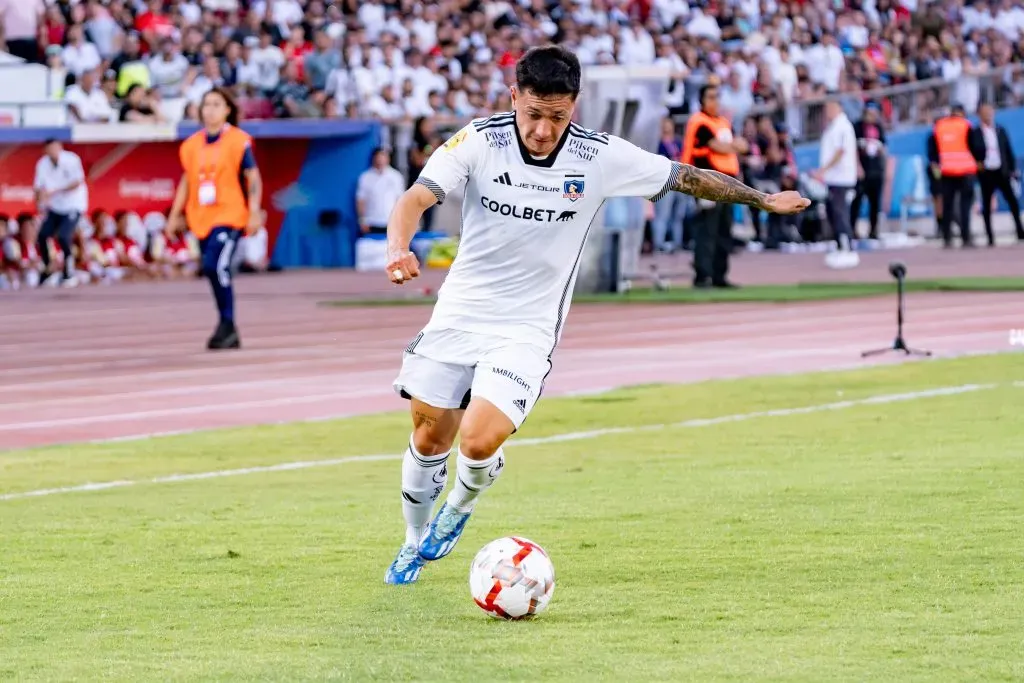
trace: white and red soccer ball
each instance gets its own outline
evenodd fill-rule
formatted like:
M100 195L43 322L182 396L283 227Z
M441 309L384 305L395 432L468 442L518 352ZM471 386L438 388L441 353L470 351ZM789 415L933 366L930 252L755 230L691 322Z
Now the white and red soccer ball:
M471 595L479 607L494 618L515 620L538 614L546 608L553 593L555 582L555 574L553 565L545 550L535 543L522 537L505 537L490 542L477 553L471 565L469 579Z

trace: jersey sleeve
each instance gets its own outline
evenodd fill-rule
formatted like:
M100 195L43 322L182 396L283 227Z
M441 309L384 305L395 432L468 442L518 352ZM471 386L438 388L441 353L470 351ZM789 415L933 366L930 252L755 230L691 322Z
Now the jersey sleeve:
M256 162L251 141L245 144L243 155L241 162L241 171L247 171L256 168Z
M479 159L481 150L480 143L483 138L475 130L471 123L450 137L445 143L432 153L415 183L427 187L436 197L438 204L442 204L449 193L461 185L479 164Z
M623 139L615 136L609 136L609 147L606 154L601 155L604 196L609 197L640 196L656 202L666 195L673 187L681 170L681 164L666 157L646 151Z

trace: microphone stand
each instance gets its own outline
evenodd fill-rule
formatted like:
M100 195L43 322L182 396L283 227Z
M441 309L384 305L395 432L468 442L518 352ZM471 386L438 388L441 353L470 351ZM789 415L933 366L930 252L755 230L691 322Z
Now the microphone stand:
M931 356L932 352L928 350L919 350L908 347L903 336L904 298L904 290L903 285L905 273L901 271L895 274L897 281L897 296L898 300L897 321L897 333L894 341L891 346L862 352L862 358L878 355L889 352L901 352L908 356L912 355L917 356Z

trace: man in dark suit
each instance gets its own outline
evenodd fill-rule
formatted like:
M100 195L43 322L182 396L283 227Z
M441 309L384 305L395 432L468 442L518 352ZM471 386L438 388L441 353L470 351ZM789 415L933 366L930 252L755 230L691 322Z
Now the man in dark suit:
M994 121L994 107L988 103L983 103L979 108L979 124L972 129L969 140L972 154L978 161L978 177L981 189L982 214L989 244L994 247L995 242L992 224L992 200L996 189L1003 195L1015 223L1018 240L1024 240L1024 227L1021 220L1019 203L1010 180L1018 176L1015 156L1007 134L1004 128Z

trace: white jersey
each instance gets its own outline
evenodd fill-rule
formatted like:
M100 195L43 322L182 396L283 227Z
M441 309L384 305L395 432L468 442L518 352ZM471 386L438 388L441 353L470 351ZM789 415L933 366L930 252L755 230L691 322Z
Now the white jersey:
M433 153L416 181L431 190L439 202L467 180L462 212L463 227L457 255L438 294L438 300L426 329L452 329L493 335L539 346L551 354L561 335L585 243L592 221L608 197L640 196L656 201L671 189L681 166L663 156L650 153L621 138L588 130L572 122L556 150L540 161L529 154L520 139L513 112L472 121Z

